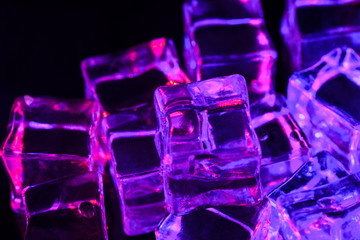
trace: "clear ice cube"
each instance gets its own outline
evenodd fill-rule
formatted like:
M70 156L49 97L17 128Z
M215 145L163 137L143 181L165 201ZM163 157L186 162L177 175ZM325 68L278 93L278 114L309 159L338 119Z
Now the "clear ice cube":
M313 188L309 190L295 192L280 196L277 201L277 207L280 213L279 216L281 223L282 233L285 239L359 239L360 233L359 227L360 215L360 174L358 173L343 178L338 181Z
M266 194L283 182L289 177L304 163L308 160L308 155L309 145L303 132L299 127L288 110L284 96L280 94L266 94L263 98L252 105L250 109L251 113L251 121L254 127L259 140L262 152L261 168L260 173L262 185L265 193Z
M227 240L265 240L267 235L271 218L270 209L270 203L265 199L258 204L251 206L240 206L202 209L182 216L168 215L159 225L155 233L157 240L217 240L224 239L225 235Z
M122 213L124 231L128 235L137 235L153 231L159 222L167 213L164 201L163 182L160 172L160 161L155 147L154 140L156 121L153 99L154 90L161 85L169 85L189 82L188 78L181 69L174 44L171 39L159 38L130 48L120 52L85 59L81 66L85 81L86 91L86 96L98 101L105 111L102 123L102 133L111 155L111 174L118 191Z
M80 239L99 240L108 240L106 227L106 223L103 193L103 185L101 175L95 172L90 172L84 174L62 178L25 188L23 194L26 210L27 224L25 240L54 239L59 239L76 240Z
M360 98L360 86L359 77L360 57L351 48L337 48L322 57L320 61L310 68L294 73L289 80L287 92L289 108L298 123L305 133L314 151L326 150L337 156L342 158L343 163L350 171L355 172L359 170L359 151L360 147L359 140L359 128L360 118L359 114Z
M285 43L289 49L292 67L295 70L301 70L311 66L317 62L321 57L337 47L347 46L353 48L356 52L360 51L360 0L321 0L317 1L307 0L287 0L284 14L281 25L281 31Z
M252 102L264 93L274 91L274 79L277 54L265 26L260 0L250 1L224 0L187 0L183 7L185 28L184 49L184 57L186 67L191 79L197 81L206 79L234 74L242 74L248 82L250 102Z
M96 102L89 100L64 100L52 98L24 96L16 99L12 107L7 137L2 147L2 158L11 181L11 205L14 211L24 211L21 197L21 193L25 186L29 186L64 176L83 173L94 169L98 150L97 139L94 133L99 127L99 121L101 113L100 107Z
M325 151L322 151L311 157L309 161L302 165L290 178L277 188L272 191L267 197L270 201L271 205L271 221L269 233L269 240L278 240L283 233L283 229L279 227L282 226L279 217L280 212L279 212L277 207L277 201L280 196L285 196L288 194L305 191L336 182L345 177L349 176L350 174L345 168L342 163L329 153Z
M260 201L262 197L262 193L259 182L259 172L261 152L258 140L250 121L248 98L245 79L238 74L226 77L213 79L187 84L159 87L155 92L155 104L158 120L158 128L156 133L155 140L161 161L163 171L165 191L165 197L169 212L180 216L197 208L224 205L243 205L254 204Z

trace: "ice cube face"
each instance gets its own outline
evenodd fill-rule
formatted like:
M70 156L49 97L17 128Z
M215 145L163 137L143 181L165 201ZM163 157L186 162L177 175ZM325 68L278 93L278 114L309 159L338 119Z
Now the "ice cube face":
M8 135L2 147L2 157L11 180L11 205L14 211L24 211L21 193L24 187L29 186L60 177L70 175L83 173L94 169L98 149L97 139L94 133L98 126L101 113L99 105L95 102L90 100L63 100L51 98L34 98L30 96L24 96L15 100L12 108L10 121L8 129Z
M309 67L316 63L321 57L337 47L347 46L353 48L356 52L360 52L360 33L359 29L360 23L360 0L334 0L336 1L326 0L315 1L307 0L287 0L286 9L282 20L281 29L282 34L291 56L291 61L293 69L297 70L301 70Z
M154 143L154 138L156 123L155 111L153 106L147 106L149 107L136 108L125 110L116 114L110 115L103 120L103 127L105 130L110 148L114 165L113 165L116 169L116 174L122 177L128 176L140 173L152 172L158 170L160 165L160 161Z
M307 136L310 143L315 151L323 150L327 150L338 156L343 158L343 163L350 171L355 172L359 169L359 161L358 152L360 147L359 142L359 97L360 96L359 75L360 58L351 48L337 48L326 55L322 57L320 61L312 67L293 74L290 79L287 92L289 108L296 120Z
M277 58L277 54L274 48L265 26L262 11L261 4L259 0L251 1L221 0L210 1L208 0L188 0L183 6L185 30L184 49L184 58L186 67L191 79L198 81L206 79L234 74L240 74L244 76L247 81L249 92L250 102L254 101L267 92L274 92L274 86L275 64Z
M148 233L154 231L159 222L166 216L167 212L166 206L164 201L163 182L162 176L161 176L159 171L155 171L145 175L139 175L118 179L120 195L121 201L121 208L123 216L123 227L126 234L130 236L138 235L144 233Z
M202 209L182 216L168 215L159 225L155 233L157 240L216 240L224 238L225 235L227 240L236 240L240 239L245 240L259 240L266 239L268 229L271 218L270 211L270 203L265 199L258 204L251 206L243 206L215 208Z
M160 87L155 92L155 104L158 120L158 126L155 138L156 145L161 161L163 171L166 201L169 212L173 214L182 215L194 209L209 206L254 204L260 201L262 195L259 183L259 171L261 152L258 140L250 122L250 118L247 91L245 80L240 74L226 77L212 79L195 83Z
M251 106L251 121L254 127L259 140L262 152L261 168L260 172L262 185L265 193L266 194L283 182L289 177L304 163L308 160L309 143L307 141L305 135L293 118L287 107L285 98L280 94L267 94L260 100L255 103Z
M17 98L12 107L9 128L9 133L3 147L4 154L37 154L60 155L67 155L89 158L91 157L91 147L92 143L90 139L92 133L99 123L100 114L101 114L99 105L95 102L90 100L64 100L52 98L40 97L36 98L29 96L26 96Z
M328 152L326 151L322 151L311 157L309 161L304 164L286 181L276 189L269 195L269 199L277 199L281 195L287 194L289 193L303 191L327 184L336 182L345 177L351 175L346 169L341 162Z
M271 205L271 221L269 233L269 239L274 240L280 239L277 237L283 235L285 230L281 227L283 223L280 221L279 214L281 214L281 210L277 206L277 200L282 196L286 197L287 195L299 192L303 192L312 189L329 184L338 182L339 180L351 175L345 168L339 160L338 160L327 151L322 151L311 157L309 161L304 164L287 180L281 185L270 193L267 197L270 201Z
M285 239L356 239L360 233L359 229L360 209L360 176L357 172L356 174L345 177L336 182L317 187L313 189L280 196L277 202L277 206L280 212L280 217L283 235Z
M101 175L95 172L90 172L80 175L62 178L25 188L23 196L26 207L27 227L25 238L26 240L47 239L62 239L75 240L79 239L102 240L107 240L106 222L103 198L103 185Z
M154 90L161 85L185 82L189 82L189 80L180 68L175 47L171 39L159 38L133 47L124 51L96 57L91 57L83 61L81 65L83 75L85 80L86 96L99 101L107 114L108 115L116 112L125 108L136 106L145 102L152 102Z

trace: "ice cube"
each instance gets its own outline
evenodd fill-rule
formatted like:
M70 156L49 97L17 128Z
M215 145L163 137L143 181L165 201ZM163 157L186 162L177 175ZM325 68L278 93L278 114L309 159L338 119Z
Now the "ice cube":
M85 81L87 97L97 100L105 110L104 118L102 122L102 136L107 144L111 157L111 173L120 197L124 230L127 235L137 235L153 231L159 222L167 213L164 201L163 186L163 181L159 171L160 161L155 147L154 140L156 121L153 99L154 90L161 85L169 85L189 82L188 78L181 69L174 44L171 39L159 38L130 48L124 51L96 57L91 57L83 61L81 66Z
M95 162L99 160L96 153L99 151L97 143L98 140L94 133L99 127L99 122L101 114L100 106L96 102L89 100L68 100L52 98L24 96L16 99L12 108L10 121L8 129L9 133L2 147L2 157L11 180L11 205L14 211L24 211L21 196L21 192L25 186L29 186L64 176L83 173L95 169Z
M359 156L358 152L360 147L359 142L359 123L360 89L359 74L360 58L351 48L337 48L326 55L322 57L320 61L310 68L293 74L289 80L287 94L288 98L289 108L296 120L305 133L314 151L326 150L337 156L343 158L343 163L350 171L355 172L359 170Z
M206 79L234 74L240 74L244 76L247 82L249 89L250 102L254 101L265 93L274 91L274 79L277 54L265 26L261 5L260 1L213 0L215 1L203 0L187 0L183 7L185 27L184 50L184 57L186 66L191 79L197 81Z
M215 208L202 209L182 216L168 215L159 225L155 233L157 240L217 240L224 239L225 235L227 240L236 240L240 239L245 240L265 240L268 231L271 218L270 211L270 203L265 199L258 204L251 206L243 206Z
M95 172L90 172L84 174L62 178L25 188L23 194L26 209L27 223L27 227L25 237L26 240L51 239L59 239L76 240L80 239L99 240L108 240L106 225L103 190L102 180L101 175Z
M155 139L162 165L165 189L165 197L169 211L173 214L181 215L201 207L228 205L243 205L254 204L260 201L262 197L261 189L259 183L259 172L261 152L258 140L251 124L250 119L247 90L245 80L241 75L233 75L226 77L218 78L187 84L160 87L155 92L155 104L158 120L158 127Z
M137 109L130 109L108 116L104 122L110 145L110 151L112 155L111 168L111 175L114 182L120 198L124 231L128 235L137 235L153 231L160 221L165 216L167 212L164 200L163 183L163 179L160 173L160 160L155 147L154 140L156 121L154 107L150 106Z
M321 57L337 47L347 46L353 48L356 52L360 52L360 33L359 29L360 25L360 0L338 0L334 1L322 0L318 1L304 0L286 0L286 6L281 25L281 33L290 53L291 63L293 70L301 70L309 67L316 63Z
M278 210L277 205L277 201L281 196L298 192L302 192L305 191L336 182L350 175L350 174L341 163L329 153L325 151L323 151L310 158L310 160L301 166L290 178L277 188L270 193L267 197L270 201L271 205L271 223L269 233L269 239L274 240L280 239L277 237L283 234L281 227L280 229L281 224L279 217L280 212Z
M285 239L358 239L360 233L359 229L360 213L360 175L357 173L343 178L338 181L324 185L308 190L295 192L280 196L277 201L277 206L280 213L279 216L281 223L282 232Z
M85 82L86 96L99 101L104 109L107 115L114 113L125 108L141 105L143 103L152 102L154 90L161 85L185 82L189 82L189 80L180 67L175 46L171 39L159 38L130 48L122 51L100 56L90 57L82 61L81 67Z
M257 134L260 144L262 152L261 168L260 173L262 185L265 193L266 194L283 182L295 172L301 165L307 161L309 157L308 155L309 145L303 132L293 118L287 107L284 96L280 94L267 94L259 101L258 101L251 106L251 121Z

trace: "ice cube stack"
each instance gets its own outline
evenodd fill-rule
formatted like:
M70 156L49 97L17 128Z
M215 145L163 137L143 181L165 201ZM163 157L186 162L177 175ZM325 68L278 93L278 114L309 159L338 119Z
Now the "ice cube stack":
M108 240L102 178L108 169L115 187L121 211L123 231L130 237L154 232L157 240L286 239L360 239L360 144L360 97L359 14L360 1L354 0L288 0L281 28L283 37L291 55L291 67L295 71L288 81L287 98L275 91L275 70L277 54L267 31L259 0L187 0L183 7L185 28L184 59L186 71L182 68L172 39L158 38L119 52L87 58L80 64L84 78L86 99L71 100L27 96L19 97L13 104L7 137L1 148L2 159L10 178L11 192L11 207L16 212L26 214L27 224L25 239L85 239ZM317 21L309 22L309 17L317 17Z

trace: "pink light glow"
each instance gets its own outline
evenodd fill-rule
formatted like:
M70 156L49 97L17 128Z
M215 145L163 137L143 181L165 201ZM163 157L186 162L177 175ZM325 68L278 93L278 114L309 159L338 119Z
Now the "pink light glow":
M257 35L257 39L260 45L267 45L269 44L269 40L268 39L264 32L259 32L258 37Z
M161 57L161 55L163 55L165 44L166 46L166 40L165 38L161 38L159 39L158 39L151 41L150 46L153 52L156 57Z
M271 89L271 76L269 72L269 70L272 66L273 58L270 54L266 53L264 53L262 62L260 66L260 69L257 83L259 84L258 89L260 89L264 92L269 92Z

